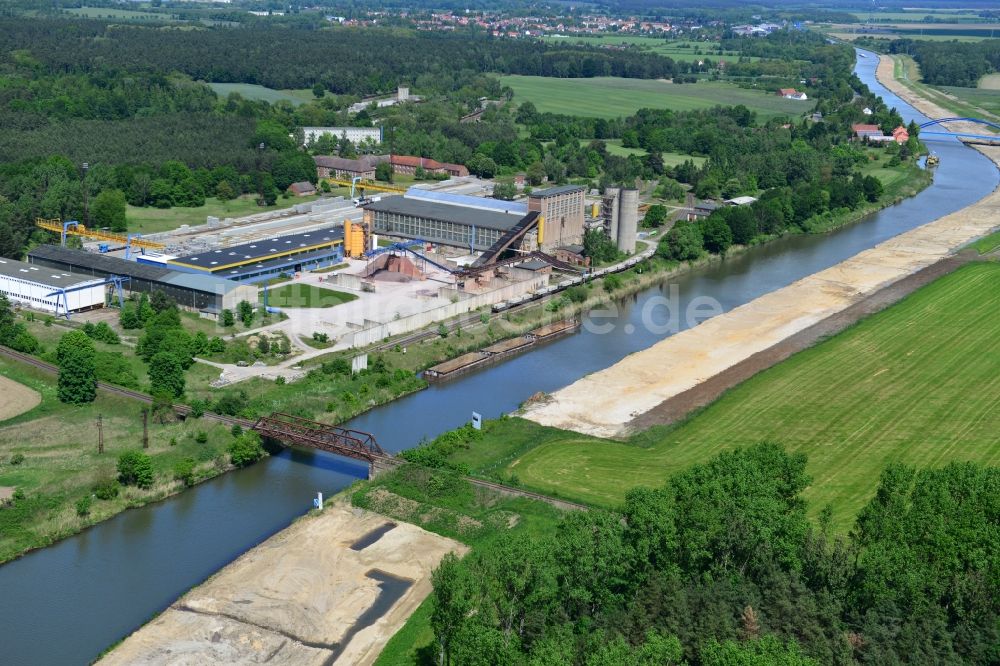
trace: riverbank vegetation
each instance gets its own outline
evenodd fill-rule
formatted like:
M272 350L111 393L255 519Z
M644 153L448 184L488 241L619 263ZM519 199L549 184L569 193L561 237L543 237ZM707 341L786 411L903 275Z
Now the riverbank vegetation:
M230 427L193 418L185 422L148 417L148 448L143 448L143 404L129 398L113 395L99 390L94 401L80 406L60 403L52 375L6 358L0 358L0 373L37 391L43 397L40 406L0 424L0 486L15 488L12 499L0 506L0 564L29 550L45 546L125 510L168 497L182 489L231 469L227 448L234 437ZM151 478L143 487L118 483L118 456L133 450L149 455ZM98 449L101 436L104 449L102 454Z
M1000 426L990 406L1000 398L990 378L999 372L996 355L989 352L1000 326L996 280L1000 278L1000 264L989 262L970 265L920 290L898 304L748 380L706 408L674 426L653 428L620 443L544 427L518 418L490 422L481 437L463 442L461 435L429 445L438 451L424 453L443 465L561 497L607 507L620 503L631 486L655 487L664 476L703 461L722 450L770 440L809 457L807 471L816 481L803 492L816 514L831 504L831 526L845 533L855 515L874 492L879 471L893 461L922 466L965 460L993 465L1000 464L1000 451L994 434Z
M716 454L702 462L661 478L652 488L635 489L611 509L566 513L554 527L539 535L500 531L495 540L477 543L463 561L448 557L434 574L434 594L383 652L377 664L434 663L490 664L641 663L718 665L738 663L827 664L886 663L911 659L932 662L992 663L997 657L996 625L1000 616L1000 546L995 528L1000 517L1000 469L963 462L923 471L897 463L883 470L876 495L858 512L849 537L835 536L824 513L817 522L807 517L816 510L803 496L811 480L806 455L788 453L775 444L760 444Z

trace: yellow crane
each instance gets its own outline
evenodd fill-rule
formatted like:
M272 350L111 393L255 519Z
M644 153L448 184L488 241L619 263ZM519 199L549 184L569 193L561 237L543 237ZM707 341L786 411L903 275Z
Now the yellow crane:
M398 193L400 194L405 193L406 188L384 183L377 183L373 181L356 178L349 180L345 180L334 178L325 179L332 185L351 188L351 197L353 197L355 192L356 187L366 191L372 191Z
M58 219L50 219L36 218L36 227L60 234L61 242L64 246L66 234L96 239L113 243L119 243L127 247L157 250L166 248L164 244L142 239L138 234L123 235L99 230L89 229L79 222L73 221L64 222Z

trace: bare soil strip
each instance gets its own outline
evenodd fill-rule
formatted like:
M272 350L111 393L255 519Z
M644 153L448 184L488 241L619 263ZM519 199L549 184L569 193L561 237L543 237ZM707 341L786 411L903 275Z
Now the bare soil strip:
M98 663L107 665L140 663L147 664L267 663L282 664L372 664L384 646L431 591L430 574L447 552L466 553L466 546L402 522L387 530L387 518L351 507L340 500L317 515L300 520L247 553L174 603L170 608L128 638ZM383 591L386 576L410 583L398 599L370 624L366 620ZM351 546L376 530L385 532L368 546L355 551Z
M540 424L602 437L619 437L628 434L631 422L648 423L654 418L636 421L651 410L790 338L864 301L884 288L936 264L970 242L993 231L1000 222L1000 192L995 191L973 205L884 242L849 259L675 335L627 357L611 367L588 376L554 393L549 400L527 406L523 416ZM1000 148L978 147L996 163L1000 157ZM704 397L692 401L692 406L701 403ZM706 395L718 392L708 389Z
M41 395L36 391L4 376L0 376L0 414L0 422L15 417L36 407L41 401Z

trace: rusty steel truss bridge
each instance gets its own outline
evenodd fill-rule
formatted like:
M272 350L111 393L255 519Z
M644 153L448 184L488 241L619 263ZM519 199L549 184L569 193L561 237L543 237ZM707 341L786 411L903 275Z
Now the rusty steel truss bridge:
M269 416L259 418L253 425L253 429L261 435L286 444L312 448L367 462L369 466L369 478L379 471L398 465L399 461L381 448L372 434L314 421L284 413L274 413Z

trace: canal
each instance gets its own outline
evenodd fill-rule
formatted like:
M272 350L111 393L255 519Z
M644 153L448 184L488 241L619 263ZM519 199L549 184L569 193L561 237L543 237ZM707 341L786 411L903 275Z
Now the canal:
M3 664L85 664L229 562L307 511L317 490L329 496L366 474L366 466L319 452L288 450L250 468L227 474L160 503L125 512L82 533L0 567L0 632ZM374 433L383 447L395 453L468 421L473 410L491 418L511 411L535 392L556 390L590 373L612 365L626 355L649 346L665 337L642 326L641 312L646 301L670 292L664 283L627 298L620 306L621 317L611 331L600 336L584 330L500 364L444 383L376 409L353 420L349 426ZM973 203L997 187L998 172L987 158L953 140L937 140L930 144L942 160L933 184L917 196L854 225L825 235L789 237L672 279L682 308L695 297L712 297L728 310L843 260L882 241ZM908 120L924 117L874 81L875 55L857 61L857 75Z

